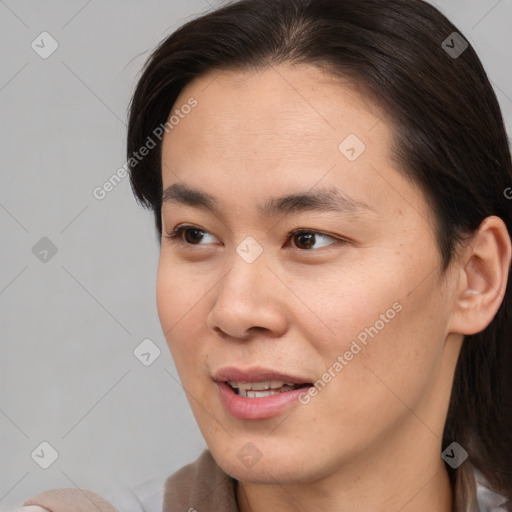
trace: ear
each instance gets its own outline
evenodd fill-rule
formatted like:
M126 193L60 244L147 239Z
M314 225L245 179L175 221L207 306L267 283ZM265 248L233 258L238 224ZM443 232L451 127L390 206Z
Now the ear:
M451 332L467 335L475 334L484 330L490 323L496 314L501 304L505 294L510 267L512 249L510 236L502 219L495 216L485 218L470 240L456 266L458 277L454 308L449 327Z

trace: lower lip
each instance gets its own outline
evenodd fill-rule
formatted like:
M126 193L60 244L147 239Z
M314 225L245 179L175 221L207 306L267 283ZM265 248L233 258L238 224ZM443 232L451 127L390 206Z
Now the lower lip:
M239 419L253 420L260 419L265 419L275 417L282 413L284 409L298 402L299 396L308 390L305 388L300 388L295 390L283 392L265 397L257 398L250 398L237 395L230 386L225 383L216 382L220 393L221 400L226 410L233 416Z

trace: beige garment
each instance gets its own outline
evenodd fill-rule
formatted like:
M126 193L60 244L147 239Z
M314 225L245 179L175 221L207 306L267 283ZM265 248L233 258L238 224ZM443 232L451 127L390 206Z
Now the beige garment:
M230 477L217 465L209 451L205 450L195 462L185 466L166 479L164 489L163 512L238 512L235 495L235 481ZM89 491L80 489L57 489L42 493L24 502L23 506L38 505L52 512L131 512L127 510L118 511L101 497Z
M217 464L209 451L205 450L195 462L182 468L168 478L164 488L163 512L239 512L235 496L235 489L236 481L226 474Z
M38 505L49 511L54 512L118 512L115 508L102 498L96 494L86 490L70 488L57 489L44 492L24 502L22 506L34 505Z

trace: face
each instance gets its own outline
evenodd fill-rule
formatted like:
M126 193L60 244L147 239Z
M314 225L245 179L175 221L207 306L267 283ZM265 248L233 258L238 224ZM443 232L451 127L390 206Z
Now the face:
M205 441L220 466L237 479L253 483L315 481L348 467L362 468L412 439L418 446L438 446L453 374L446 343L454 287L449 274L442 274L428 204L420 190L397 169L391 154L393 130L381 111L358 93L356 88L312 66L282 66L254 71L224 71L206 75L190 83L177 99L173 111L190 102L197 102L164 137L162 152L164 200L162 211L163 230L157 289L158 314L177 369Z

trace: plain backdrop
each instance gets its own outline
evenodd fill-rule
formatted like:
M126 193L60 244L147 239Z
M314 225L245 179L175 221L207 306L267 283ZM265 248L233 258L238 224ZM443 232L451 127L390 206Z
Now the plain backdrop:
M188 406L159 325L155 303L155 281L158 258L158 246L151 215L136 204L126 177L100 201L92 193L123 166L127 108L140 68L156 44L185 21L220 4L211 0L152 0L148 1L88 0L0 0L1 73L0 78L0 162L2 175L0 190L0 225L2 232L0 287L1 329L0 386L0 510L4 510L41 491L57 487L83 487L102 493L115 484L133 488L152 478L168 474L196 458L205 446ZM512 0L437 0L436 5L453 21L476 48L493 83L511 135L512 126ZM133 353L142 341L153 359L160 349L160 356L146 367ZM52 448L59 455L47 470L39 466L53 456Z

